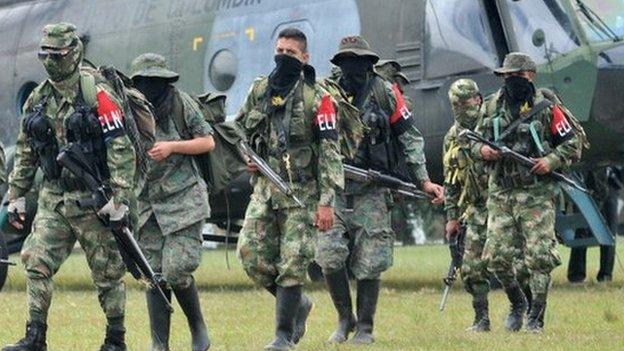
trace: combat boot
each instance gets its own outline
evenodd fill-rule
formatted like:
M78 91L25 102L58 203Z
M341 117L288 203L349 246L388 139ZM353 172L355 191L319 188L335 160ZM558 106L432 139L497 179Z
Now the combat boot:
M292 343L297 344L303 337L306 331L306 327L307 319L314 305L310 298L304 294L302 294L300 303L296 313L294 330L292 338Z
M348 276L345 268L333 273L325 275L326 284L335 307L338 314L338 326L328 340L329 343L345 343L350 333L354 331L356 324L356 320L352 308L352 301L350 292Z
M488 309L489 305L488 301L487 294L478 294L473 296L473 300L472 304L475 312L475 318L472 326L466 329L467 331L474 332L483 332L490 331L490 326L489 313Z
M370 344L374 342L373 332L374 318L379 293L380 283L380 279L376 279L372 280L357 280L357 302L356 300L357 315L356 332L351 342L355 344Z
M296 316L295 315L301 303L302 286L286 287L277 286L276 291L276 324L275 339L263 348L266 350L275 351L285 351L293 349L294 345L292 341L295 325Z
M156 289L149 289L146 293L146 298L150 322L150 326L152 342L152 346L151 351L169 351L170 322L171 316L170 312ZM171 301L171 290L170 290L163 286L163 291L168 300Z
M531 307L531 312L528 317L528 320L526 328L527 332L537 333L541 333L543 331L544 323L544 318L546 307L546 300L545 296L540 296L535 298Z
M2 351L47 351L46 336L47 326L45 323L37 322L28 322L26 328L25 337L20 340L16 343L11 345L5 346Z
M510 311L505 323L505 328L510 331L519 331L522 327L523 323L523 319L527 309L527 301L525 296L517 281L513 281L509 286L504 289L510 302Z
M173 289L175 295L181 308L186 316L191 333L192 339L192 351L204 351L210 348L211 344L206 325L203 318L198 293L193 279L191 283L187 288L182 289L176 288Z
M112 326L109 322L106 329L106 334L104 344L101 346L100 351L126 351L127 349L124 339L125 337L125 327L117 325Z

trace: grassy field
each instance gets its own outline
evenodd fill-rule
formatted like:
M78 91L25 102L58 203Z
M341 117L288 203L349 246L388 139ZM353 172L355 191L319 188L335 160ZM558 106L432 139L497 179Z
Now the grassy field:
M545 334L506 333L502 326L507 307L506 298L500 290L491 295L492 333L474 335L464 331L472 319L469 295L457 284L449 299L446 310L442 314L437 310L441 289L441 279L448 266L448 249L443 246L396 248L395 265L384 277L376 321L376 344L364 348L347 345L337 347L323 343L332 331L335 323L335 313L322 284L311 284L308 289L316 304L309 321L308 333L297 349L302 350L595 350L624 350L624 272L616 265L614 282L608 285L596 284L594 278L597 268L597 249L591 249L589 254L588 281L585 285L570 285L565 280L565 267L559 267L554 274L554 287L550 295ZM208 251L196 276L200 287L204 313L209 324L214 350L260 350L273 336L274 314L273 299L267 293L252 286L230 251L231 270L226 270L225 251ZM56 277L56 290L50 314L48 340L49 350L97 350L103 339L104 323L83 254L73 254ZM22 338L26 318L25 283L23 269L13 267L7 283L0 295L0 345ZM127 320L129 350L148 350L149 332L144 298L141 288L127 276L129 286ZM184 317L176 304L172 330L172 350L188 350L190 341ZM567 263L568 248L562 248L561 251ZM619 254L624 257L621 244Z

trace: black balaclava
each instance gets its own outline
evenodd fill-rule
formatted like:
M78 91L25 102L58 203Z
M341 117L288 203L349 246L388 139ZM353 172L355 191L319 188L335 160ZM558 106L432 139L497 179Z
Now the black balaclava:
M513 114L517 116L520 110L525 104L530 107L532 107L535 94L535 88L532 82L523 77L517 76L510 76L505 78L504 95L507 103Z
M270 96L276 96L285 97L290 91L299 79L303 68L303 63L296 58L292 56L284 54L277 54L274 59L276 66L269 76L269 92Z
M339 66L342 72L342 77L339 84L344 88L346 92L352 95L355 95L363 88L367 81L369 72L372 72L373 68L373 64L370 58L361 56L353 56L340 59Z
M169 117L172 112L173 104L173 87L168 79L157 77L138 77L134 79L134 85L138 90L142 92L154 108L156 124L168 133Z

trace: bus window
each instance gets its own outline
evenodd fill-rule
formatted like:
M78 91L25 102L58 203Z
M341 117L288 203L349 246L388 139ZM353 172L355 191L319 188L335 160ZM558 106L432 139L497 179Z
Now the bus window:
M447 0L443 1L427 1L426 12L425 47L425 78L435 78L477 70L495 68L498 64L496 50L491 37L491 33L486 15L478 0Z
M535 0L527 1L528 0L520 1L506 0L519 51L526 53L532 57L538 64L545 63L549 54L551 58L569 52L579 47L580 43L571 20L561 5L561 0L549 0L539 1ZM537 47L533 44L532 39L534 32L538 29L542 29L546 35L545 47L541 46Z
M620 0L584 0L583 2L589 10L593 12L598 18L595 16L591 19L585 14L581 10L577 3L573 2L577 11L577 13L587 37L591 41L609 41L614 40L608 31L610 30L620 38L624 37L624 1ZM606 30L601 28L600 20L602 20L607 27Z

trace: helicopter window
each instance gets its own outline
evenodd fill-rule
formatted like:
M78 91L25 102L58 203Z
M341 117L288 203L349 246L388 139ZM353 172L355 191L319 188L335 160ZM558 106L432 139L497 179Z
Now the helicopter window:
M613 34L621 38L624 37L624 1L620 0L584 0L583 2L588 12L584 13L578 3L574 2L580 20L587 36L590 41L609 41L613 40Z
M218 91L227 91L233 84L237 76L238 70L238 60L234 53L229 50L225 49L216 52L211 60L208 73L212 84Z
M478 0L448 0L444 1L427 1L426 13L425 74L426 78L434 78L487 68L493 68L497 66L496 50L491 37L489 25L486 16Z
M564 8L561 4L561 0L527 1L514 1L508 0L508 5L513 28L516 38L519 51L525 52L529 55L538 63L544 63L551 57L565 54L579 47L580 43L571 20ZM534 46L532 39L534 32L539 29L545 30L545 44L539 47Z

